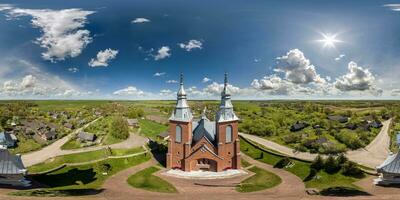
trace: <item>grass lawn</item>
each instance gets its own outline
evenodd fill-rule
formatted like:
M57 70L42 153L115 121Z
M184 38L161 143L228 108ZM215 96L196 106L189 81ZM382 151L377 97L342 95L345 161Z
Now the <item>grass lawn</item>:
M159 171L159 169L155 167L151 167L146 169L145 169L136 173L128 178L127 182L133 187L151 191L155 192L172 193L176 193L177 191L175 187L173 185L166 181L156 176L152 175L154 173L158 171Z
M263 190L269 188L279 185L282 181L280 177L272 173L257 167L251 167L249 170L255 173L254 175L246 179L239 184L235 189L239 192L251 192Z
M343 175L340 171L333 174L329 174L322 170L318 172L317 177L310 180L305 181L305 186L308 188L316 188L322 190L333 188L346 188L353 189L356 191L360 191L362 190L353 184L356 181L361 180L358 178ZM282 156L275 155L267 151L262 147L258 145L262 150L253 146L253 145L242 138L240 143L241 149L244 153L257 160L271 165L275 165L279 160L283 158ZM296 160L294 159L290 159L294 166L288 168L284 168L284 170L289 171L303 180L309 175L310 169L310 163ZM263 152L263 156L261 156L261 152Z
M161 124L148 120L144 119L143 119L139 120L139 121L141 129L140 134L141 134L148 137L155 138L158 134L167 130L169 128L165 125Z
M81 147L81 143L75 139L71 139L63 145L61 147L62 150L76 149Z
M17 144L18 146L16 148L10 149L11 152L15 154L20 153L25 153L41 149L42 146L38 143L32 139L28 139L22 138L24 139L19 138L19 142Z
M132 154L142 152L145 150L141 147L134 147L136 148L124 149L111 149L111 155L114 156L120 156Z
M242 168L245 168L251 166L251 164L246 161L247 160L241 159L241 164Z
M280 161L284 157L277 154L273 154L272 152L264 151L260 150L260 149L255 147L250 143L244 139L242 138L240 143L240 147L243 152L254 159L255 159L270 165L274 165ZM293 167L288 168L284 169L294 174L303 180L308 176L310 169L310 163L296 160L294 159L290 159L292 163L294 163Z
M360 188L353 184L353 182L360 180L359 179L341 174L340 172L333 174L326 173L325 171L321 170L316 176L320 178L315 178L309 181L305 182L307 188L316 188L320 190L337 187L343 187L356 189L361 190Z
M75 163L86 162L103 158L106 158L109 154L108 150L102 149L100 150L92 151L80 153L64 155L62 156L58 156L54 158L52 158L42 163L37 164L32 166L28 168L28 171L34 173L41 172L56 168L57 167L65 163Z
M65 167L50 173L45 174L33 175L29 177L40 183L51 187L47 189L37 189L13 192L12 195L21 195L52 196L58 196L56 195L64 196L71 193L78 195L85 192L99 190L106 179L120 171L125 169L142 163L149 160L152 157L148 154L143 154L138 156L126 158L109 159L95 163L71 167ZM102 166L106 165L111 166L105 175Z

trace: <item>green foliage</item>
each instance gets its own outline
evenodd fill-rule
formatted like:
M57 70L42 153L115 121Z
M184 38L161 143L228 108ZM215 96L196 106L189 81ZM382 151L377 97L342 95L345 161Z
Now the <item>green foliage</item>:
M358 166L357 164L351 161L346 161L342 166L342 173L345 175L349 176L358 177L363 176L363 172L362 171Z
M143 109L136 107L129 107L127 111L126 112L126 117L131 118L131 119L144 117L144 113Z
M144 119L142 120L143 119L139 120L140 125L141 129L140 133L144 135L145 136L154 138L160 133L167 130L168 128L168 127L162 124L159 124L159 123Z
M274 165L275 168L283 168L290 164L291 164L291 162L289 158L287 157L285 157L283 158Z
M323 159L319 154L314 160L311 165L310 167L313 169L316 169L314 170L318 171L324 168L325 163Z
M120 139L127 139L129 136L129 128L127 122L123 117L119 116L114 116L112 119L108 128L109 133L115 138Z
M340 170L340 165L336 159L335 158L335 157L330 155L326 160L324 166L325 171L332 174L335 173Z
M152 174L160 170L159 169L155 167L151 167L140 171L133 175L129 177L127 181L129 185L133 186L133 187L151 191L155 192L172 193L176 193L177 191L175 187L173 185L157 176L155 176Z
M282 181L280 177L272 173L257 167L253 167L248 170L255 173L256 174L244 180L237 186L236 187L236 191L241 192L253 192L263 190L265 189L274 187L280 184Z

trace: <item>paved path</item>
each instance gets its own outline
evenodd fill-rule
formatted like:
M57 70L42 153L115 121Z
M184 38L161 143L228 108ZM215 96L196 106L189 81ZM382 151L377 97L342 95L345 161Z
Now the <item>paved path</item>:
M346 155L349 159L353 161L363 165L374 169L376 167L383 163L383 162L387 157L390 152L390 141L389 130L392 119L390 119L384 122L383 123L383 127L382 127L380 132L372 142L364 148L352 151L347 152Z
M99 119L101 118L95 120L76 130L72 133L60 139L38 151L22 155L22 160L25 166L28 167L45 161L53 157L70 154L79 153L98 150L108 148L116 149L141 147L141 146L148 142L148 139L138 135L134 133L130 133L129 138L119 143L108 145L96 146L76 149L66 150L62 150L61 147L71 138L76 134Z
M380 132L371 143L364 148L352 151L347 151L346 155L349 159L365 166L373 169L384 161L389 153L390 136L388 135L390 124L392 119L382 122L383 126L380 131ZM310 161L315 160L313 159L318 155L306 152L297 152L293 149L289 147L285 146L279 144L263 138L256 136L243 133L238 133L243 137L252 141L260 144L268 148L276 151L288 156Z

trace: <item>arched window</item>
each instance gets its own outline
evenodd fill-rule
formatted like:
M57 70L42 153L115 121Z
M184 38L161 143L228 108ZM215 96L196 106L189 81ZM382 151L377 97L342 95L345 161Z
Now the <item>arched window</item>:
M230 125L226 126L226 133L225 131L226 137L226 143L228 143L232 142L232 127L233 126Z
M181 126L177 125L176 127L175 142L179 142L179 144L182 140L182 130Z

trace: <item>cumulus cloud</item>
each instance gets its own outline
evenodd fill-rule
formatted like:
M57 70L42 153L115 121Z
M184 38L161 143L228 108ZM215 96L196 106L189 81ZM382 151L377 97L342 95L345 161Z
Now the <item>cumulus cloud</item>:
M162 91L161 89L159 95L162 96L169 96L173 94L174 92L171 90L167 89L163 89Z
M338 61L339 61L346 56L344 55L346 54L341 54L333 60Z
M194 40L189 40L186 44L184 43L180 43L178 44L180 48L187 50L185 51L190 51L194 49L202 49L202 42L197 40L192 39Z
M394 96L400 96L400 89L392 89L391 92L391 94L389 95Z
M93 11L88 11L76 8L70 9L55 10L49 9L23 9L14 7L9 5L3 6L0 5L0 11L7 11L10 19L17 18L21 16L28 16L32 17L31 23L33 26L41 29L42 35L36 39L36 43L40 45L41 47L46 49L46 51L42 53L42 58L54 62L61 60L64 60L68 57L75 57L81 54L82 50L92 41L89 30L84 29L84 27L87 22L87 16L96 12Z
M144 92L133 86L127 86L129 87L118 90L113 93L114 95L123 96L140 96L144 95Z
M132 19L131 23L146 23L150 22L150 20L145 18L137 18L133 20Z
M176 80L167 80L166 83L173 84L175 84L179 82Z
M106 67L109 65L109 61L110 61L113 59L115 59L118 53L118 50L114 50L109 48L98 52L96 58L92 58L88 64L89 66L94 67Z
M163 46L158 50L156 55L154 55L154 60L160 60L171 56L170 48L167 46Z
M334 84L336 88L342 91L362 91L374 89L373 84L375 80L374 76L369 70L357 65L357 63L352 61L348 63L348 72L344 75L338 78L336 78L336 80Z
M206 77L204 77L202 81L202 83L206 83L211 81L212 80Z
M299 49L292 49L285 55L277 58L277 64L274 70L277 72L281 72L285 73L285 79L293 83L298 84L306 84L314 82L317 83L322 83L326 82L325 79L321 78L319 74L318 75L315 69L315 66L310 64L310 62Z
M68 71L72 73L75 73L79 71L80 70L76 67L71 67L67 69L69 70Z
M384 4L383 6L388 8L393 11L400 11L400 4Z
M157 72L152 76L158 77L166 75L166 72Z
M213 83L209 85L203 89L203 92L213 95L216 95L221 93L224 87L224 84L220 84L216 82L213 82ZM240 92L240 88L232 85L230 84L228 84L227 87L228 92L232 94L238 94Z
M291 94L294 89L295 85L289 82L290 81L283 80L278 76L275 74L272 75L263 77L262 79L258 80L259 79L254 79L251 84L252 87L258 90L264 91L266 90L270 91L271 94L282 95L287 95Z

